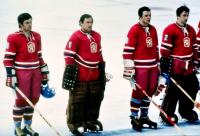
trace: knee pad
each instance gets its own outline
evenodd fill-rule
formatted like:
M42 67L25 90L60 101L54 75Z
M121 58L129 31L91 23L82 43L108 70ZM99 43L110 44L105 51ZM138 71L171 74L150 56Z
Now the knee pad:
M39 98L32 98L31 101L35 106L36 104L39 100Z
M23 99L16 99L15 101L15 105L18 107L24 107L28 105L28 103Z
M138 90L133 90L132 93L132 98L135 98L139 100L142 100L145 96L142 92L141 90L137 89Z

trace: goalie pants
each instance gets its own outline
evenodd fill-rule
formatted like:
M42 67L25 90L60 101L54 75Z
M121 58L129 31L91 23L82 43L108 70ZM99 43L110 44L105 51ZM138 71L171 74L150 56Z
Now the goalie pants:
M98 120L101 103L104 97L105 83L105 81L99 80L95 80L97 81L83 82L77 82L77 83L74 90L69 92L69 96L68 105L66 113L67 117L67 124L70 131L75 131L73 130L80 126L84 126L86 122L90 121L94 121Z
M168 87L168 88L166 91L166 95L164 99L162 104L162 108L169 116L173 116L176 109L177 102L179 101L179 108L178 110L181 116L183 116L187 114L190 114L192 109L194 108L194 103L184 94L183 93L171 80ZM196 95L198 91L199 85L198 80L195 74L195 73L192 74L187 76L173 75L172 76L179 85L190 95L193 100L197 99L196 98Z

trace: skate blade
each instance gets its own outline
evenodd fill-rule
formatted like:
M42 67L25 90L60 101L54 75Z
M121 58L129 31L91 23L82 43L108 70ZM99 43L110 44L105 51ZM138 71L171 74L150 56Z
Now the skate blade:
M150 129L157 129L157 125L153 125L143 124L143 128Z

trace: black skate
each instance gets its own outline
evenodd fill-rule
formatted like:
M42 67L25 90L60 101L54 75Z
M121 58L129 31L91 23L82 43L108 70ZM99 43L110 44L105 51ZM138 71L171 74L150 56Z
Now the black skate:
M103 131L103 126L101 122L97 120L95 121L88 121L86 124L88 130L91 131L95 132L102 131Z
M83 136L84 134L82 133L86 132L86 128L81 126L82 127L79 127L73 130L72 133L76 136Z
M187 119L189 123L190 123L194 122L198 120L198 114L193 110L190 112L186 112L186 113L181 115L183 119L184 118Z
M135 117L131 116L131 120L132 128L137 131L141 131L142 127L142 125L137 117Z
M30 125L26 125L23 130L24 133L29 135L32 136L39 136L39 134L32 129Z
M173 120L174 124L173 124L161 113L160 112L160 116L161 118L163 123L165 123L170 126L174 126L172 125L177 124L178 120L178 118L176 114L175 114L171 116L169 116L172 122Z
M149 128L153 129L151 128L156 129L157 129L157 123L150 120L149 117L140 117L140 119L139 120L142 125L143 128L146 124L148 127Z
M15 136L26 136L26 135L20 127L16 127L15 131L14 132Z

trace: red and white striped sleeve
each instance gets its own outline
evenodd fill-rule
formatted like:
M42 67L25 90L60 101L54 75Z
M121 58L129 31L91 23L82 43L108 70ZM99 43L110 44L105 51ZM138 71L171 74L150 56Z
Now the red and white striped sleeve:
M7 41L7 45L3 61L5 67L13 67L14 66L14 62L16 54L16 46L15 42L14 35L13 36L12 34L8 36Z
M78 36L77 38L76 33L74 33L70 38L67 43L65 48L64 53L65 64L67 65L71 65L75 63L75 59L78 43Z
M163 32L161 45L160 50L161 57L164 57L169 58L170 56L170 54L173 46L172 42L173 44L173 34L170 28L171 27L166 27L168 28L165 28Z
M138 37L137 39L138 35L137 37L137 31L135 27L133 26L129 31L127 36L127 40L124 47L123 52L123 59L129 59L133 60L134 58L135 47L138 42Z

